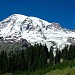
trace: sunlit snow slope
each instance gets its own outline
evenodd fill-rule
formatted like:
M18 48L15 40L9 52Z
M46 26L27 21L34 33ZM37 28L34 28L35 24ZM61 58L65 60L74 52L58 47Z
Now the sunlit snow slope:
M48 48L51 46L62 48L66 45L75 44L75 31L69 30L61 27L59 23L50 23L39 18L33 17L29 17L24 15L18 14L14 14L12 15L1 22L0 23L0 37L3 37L4 40L7 40L5 39L9 40L13 39L18 41L19 40L22 38L27 40L28 42L32 44L36 43L40 43L45 44L49 47Z

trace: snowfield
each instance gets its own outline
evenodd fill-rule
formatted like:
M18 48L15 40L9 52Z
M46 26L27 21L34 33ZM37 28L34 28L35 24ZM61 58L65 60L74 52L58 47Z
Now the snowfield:
M30 17L24 15L18 14L14 14L12 15L1 22L0 23L0 37L3 37L5 39L11 39L20 40L21 38L25 39L30 43L33 45L36 43L40 43L44 45L45 43L49 49L51 46L57 47L61 49L66 45L68 45L75 44L75 31L70 30L60 27L62 26L58 23L50 23L46 21L39 18L33 17L30 16Z

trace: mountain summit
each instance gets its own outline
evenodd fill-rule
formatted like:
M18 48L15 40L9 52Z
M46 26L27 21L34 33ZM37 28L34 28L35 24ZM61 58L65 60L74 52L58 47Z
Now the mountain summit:
M0 39L6 40L10 40L11 42L11 38L12 39L16 41L19 41L21 39L25 39L31 44L39 43L44 44L46 44L49 49L50 47L51 46L57 47L56 46L61 49L62 48L66 45L68 45L75 44L75 31L70 30L60 27L62 26L58 23L50 23L46 21L39 18L33 17L30 16L30 17L24 15L18 14L14 14L4 20L0 22Z

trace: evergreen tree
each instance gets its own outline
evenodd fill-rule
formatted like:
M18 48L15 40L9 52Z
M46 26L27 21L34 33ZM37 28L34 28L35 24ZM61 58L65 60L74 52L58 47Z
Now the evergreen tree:
M35 44L34 47L34 55L33 68L33 72L36 68L36 70L39 69L39 65L40 61L39 62L40 58L39 60L40 56L40 50L41 52L39 44Z
M33 47L32 45L29 49L28 47L28 70L31 71L33 70L33 66L34 56L33 52L34 54Z
M62 56L63 60L67 60L68 58L68 46L65 46L64 50L63 48L62 51Z
M7 70L8 64L8 60L6 51L2 51L0 55L0 68L2 72L3 70L4 74Z
M60 63L61 56L61 52L60 49L59 51L57 47L55 59L55 64Z
M53 51L53 47L51 45L50 52L50 62L49 60L50 65L53 65L54 63L54 58Z
M68 55L68 60L72 60L75 59L75 46L73 45L72 44L69 48Z

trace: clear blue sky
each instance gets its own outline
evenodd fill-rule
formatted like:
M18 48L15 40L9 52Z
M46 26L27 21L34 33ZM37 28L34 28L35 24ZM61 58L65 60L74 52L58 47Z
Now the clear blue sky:
M74 18L75 20L74 16L75 17L74 11L75 13L75 7L74 9L75 5L74 7L75 0L0 0L0 21L1 21L9 16L13 14L23 14L24 15L37 17L45 20L51 22L59 22L62 26L63 27L70 29L74 29L75 31L75 25Z

